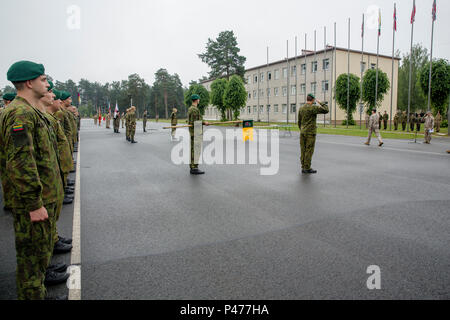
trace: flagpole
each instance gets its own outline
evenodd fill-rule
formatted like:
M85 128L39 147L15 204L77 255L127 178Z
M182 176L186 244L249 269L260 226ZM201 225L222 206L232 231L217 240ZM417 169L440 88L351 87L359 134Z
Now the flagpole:
M287 68L287 89L287 106L286 110L287 120L287 126L289 123L289 96L290 94L289 89L290 81L289 83L290 78L289 55L288 49L289 51L288 39L287 41L287 54L286 58Z
M294 117L295 120L294 123L297 123L297 117L298 99L298 81L297 58L298 53L297 40L297 36L295 36L295 104Z
M269 81L268 74L266 74L267 80L266 78L267 85L267 89L268 89L266 93L267 95L267 113L268 117L267 121L269 125L270 122L270 109L269 111L270 99L269 94L270 90L269 85ZM267 62L266 67L268 71L269 61L269 48L267 45Z
M327 57L326 44L326 26L324 26L324 59L325 61ZM324 68L323 67L324 71L324 89L323 87L324 95L324 101L326 101L326 92L325 88L326 80L326 69ZM326 116L324 113L324 127L326 126L325 121L326 123Z
M304 98L304 103L306 103L307 97L307 71L306 73L307 69L307 33L305 33L305 49L304 53L305 61L304 59L305 64L304 81L305 85Z
M434 2L433 4L433 12L432 25L431 44L430 61L430 65L428 90L428 96L427 111L430 111L431 95L431 88L432 72L432 68L433 50L433 46L434 28L435 17L434 6Z
M410 54L409 65L410 63L409 78L409 83L408 98L408 102L407 121L407 132L409 132L410 124L409 126L410 116L411 94L412 71L412 57L413 37L414 25L415 17L415 0L413 0L413 14L414 16L411 17L411 26L412 24L411 31L411 39Z
M334 86L336 86L336 67L337 63L336 62L337 58L336 43L336 21L334 24ZM336 98L334 100L335 102L334 107L335 123L335 127L336 129L337 119L337 105ZM335 95L337 94L334 91Z
M364 21L364 14L362 14L362 42L361 59L360 72L361 76L360 81L360 105L362 102L362 85L363 71L364 53ZM360 111L360 129L362 129L362 114Z
M393 93L394 87L393 83L394 75L394 56L395 42L396 22L396 3L394 3L394 17L393 36L392 56L392 61L391 80L391 91L390 108L389 129L391 132L392 128L392 115L393 99L394 91Z
M349 123L349 90L350 82L349 78L350 70L350 17L348 20L348 59L347 85L347 118L346 123L348 129Z
M379 57L379 41L381 29L381 9L379 9L379 27L377 39L377 56L376 73L376 77L375 96L375 109L377 106L378 88L378 75Z

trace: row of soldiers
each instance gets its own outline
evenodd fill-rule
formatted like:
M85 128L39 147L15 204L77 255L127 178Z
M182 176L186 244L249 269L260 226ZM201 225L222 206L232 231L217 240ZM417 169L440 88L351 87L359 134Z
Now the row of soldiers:
M71 93L56 90L45 74L45 66L29 61L20 61L15 63L8 69L7 79L12 82L17 91L17 96L4 96L6 106L0 113L0 173L4 204L11 210L14 222L16 257L17 262L16 279L18 299L47 299L47 286L66 282L69 275L66 273L67 265L62 263L51 264L53 254L70 252L72 248L72 239L59 236L57 229L57 224L63 205L72 202L75 181L68 179L69 173L76 171L72 153L77 152L80 119L77 109L71 105Z
M414 131L414 128L416 128L416 131L420 132L421 128L421 124L425 122L424 121L425 113L410 113L409 119L410 131ZM393 120L394 126L394 130L397 131L400 124L402 125L402 131L406 130L408 119L406 111L398 111L395 115ZM385 131L386 129L387 131L389 116L385 110L384 114L378 113L379 130L382 130L382 123ZM435 118L435 126L436 132L439 132L442 121L442 117L439 110ZM366 128L370 128L369 122L370 122L369 116L367 114L365 119L366 123Z

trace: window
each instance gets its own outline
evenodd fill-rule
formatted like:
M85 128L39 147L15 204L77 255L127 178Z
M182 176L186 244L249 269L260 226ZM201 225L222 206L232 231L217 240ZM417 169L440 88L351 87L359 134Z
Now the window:
M271 89L269 88L267 88L267 97L270 97L271 93Z
M303 76L306 72L306 64L301 64L301 73Z
M283 96L287 96L287 87L282 87L282 92Z
M264 82L264 73L261 73L260 76L260 82Z
M275 104L274 107L274 113L278 113L278 104Z
M258 78L257 74L254 74L254 83L257 83L258 82Z
M247 76L247 83L250 84L251 84L251 77L249 76Z
M296 65L295 65L291 67L291 77L294 77L296 74L297 70L296 69Z
M275 97L279 96L279 88L277 87L275 88L274 89L274 96L277 96Z
M316 72L317 72L317 61L313 61L312 63L311 61L311 68L313 73Z
M268 81L270 81L272 76L272 75L270 71L267 72L267 77Z
M275 70L274 71L274 79L277 80L279 79L279 70L277 69Z
M328 70L329 68L329 59L323 59L323 70Z
M266 107L267 113L270 113L270 105L267 105L267 109Z
M264 97L264 90L263 89L259 89L259 95L260 97Z
M366 69L366 63L364 62L362 62L360 63L361 73L364 73Z
M376 64L374 63L371 64L371 69L376 69Z
M257 98L256 94L257 96L256 90L253 90L253 98L256 99Z
M291 104L290 111L291 113L295 113L296 111L296 104Z
M329 90L329 83L327 79L326 81L322 81L322 92L325 92Z
M282 113L285 114L286 114L287 110L287 105L286 104L282 104Z
M248 99L251 99L251 92L248 92Z
M287 78L287 68L284 68L282 69L283 73L283 78Z
M316 92L316 82L312 82L311 85L311 90L314 95Z
M248 114L251 114L251 108L249 105L247 108Z
M301 94L305 94L306 92L306 84L301 84L300 86L300 90Z
M264 106L262 105L261 104L259 109L260 111L258 112L263 113L264 111Z
M297 92L296 88L295 84L294 86L293 84L291 87L291 95L294 96L296 95L296 90Z
M256 114L257 112L257 106L253 106L253 113Z

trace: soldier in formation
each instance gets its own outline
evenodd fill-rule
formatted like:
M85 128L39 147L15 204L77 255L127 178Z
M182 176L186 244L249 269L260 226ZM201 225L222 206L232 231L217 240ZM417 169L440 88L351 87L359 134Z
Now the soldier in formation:
M120 122L120 113L118 112L116 113L115 111L113 124L114 126L114 132L117 133L121 133L119 132Z
M416 131L419 132L420 132L421 128L421 124L423 121L423 114L417 113L415 114L416 122Z
M111 116L109 112L106 116L106 129L110 129L110 126Z
M202 125L207 125L208 127L209 123L204 121L203 120L201 113L198 107L200 100L200 96L197 94L193 94L191 97L192 105L189 107L187 116L188 118L188 124L192 126L189 127L190 137L190 146L191 150L190 165L190 173L195 175L204 174L205 172L198 169L199 152L194 151L200 151L201 147L201 138L199 142L194 139L195 136L194 127L196 121L202 121ZM201 137L201 134L198 135Z
M318 172L311 168L312 157L314 152L317 127L316 122L317 118L317 114L327 114L329 110L327 105L315 99L314 95L310 93L307 97L307 102L299 109L298 116L298 124L300 131L301 164L303 174L313 174Z
M136 110L135 106L130 107L127 117L128 115L128 123L129 133L129 137L128 141L129 141L132 143L137 143L137 141L133 138L135 137L136 125Z
M442 120L442 115L441 117L440 111L438 111L435 118L435 122L436 132L440 132L440 128Z
M121 127L124 128L125 120L125 114L123 111L120 117L121 119L121 125L122 123Z
M146 132L147 114L147 110L145 110L143 114L143 132Z
M174 107L170 117L171 121L171 126L176 126L178 121L177 118L177 109L175 108ZM175 141L176 137L175 139L176 128L172 128L171 135L171 140L174 141Z
M384 131L385 130L387 130L387 125L389 118L389 116L386 111L384 111L383 118Z
M415 130L414 129L416 122L416 116L415 118L414 113L410 113L410 130L411 132Z
M373 109L372 112L372 114L369 119L369 127L368 138L366 142L365 143L366 145L370 145L370 141L373 133L377 136L379 143L380 148L384 143L383 144L382 138L379 131L379 115L377 115L376 110L377 109Z
M402 131L405 131L406 130L407 122L407 116L406 111L403 111L401 118L402 127Z
M7 72L7 79L12 82L17 91L17 95L8 107L0 114L0 174L5 202L11 206L14 222L16 257L17 262L16 279L18 299L45 299L47 293L46 286L65 282L68 276L65 272L67 264L50 264L53 254L71 251L71 239L60 237L57 231L56 224L62 208L68 171L73 170L73 152L77 138L79 124L77 111L71 105L70 93L54 91L53 84L48 82L43 65L28 61L20 61L13 64Z
M394 130L396 131L398 130L398 126L400 118L399 112L397 112L394 117Z

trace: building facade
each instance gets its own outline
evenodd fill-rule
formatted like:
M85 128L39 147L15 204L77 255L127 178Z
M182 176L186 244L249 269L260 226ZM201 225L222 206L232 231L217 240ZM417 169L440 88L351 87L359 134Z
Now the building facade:
M331 113L317 117L319 122L340 124L346 118L345 111L337 106L333 94L335 80L342 74L347 74L348 64L351 72L359 77L369 68L376 69L377 59L376 54L352 50L348 53L347 49L327 46L327 49L315 52L303 50L302 55L245 70L247 97L247 102L245 107L241 109L240 119L252 119L256 121L297 122L297 110L305 103L307 94L311 93L315 94L316 98L324 102L328 102ZM392 118L397 110L397 93L399 58L394 58L394 75L392 107ZM378 60L379 69L386 73L390 82L392 73L392 57L379 55ZM383 114L385 110L390 115L391 93L390 87L378 109ZM220 112L213 106L208 106L205 111L204 119L220 120ZM207 90L211 90L212 79L201 83ZM358 123L360 119L360 114L358 108L353 115L353 119ZM364 112L361 117L364 122Z

